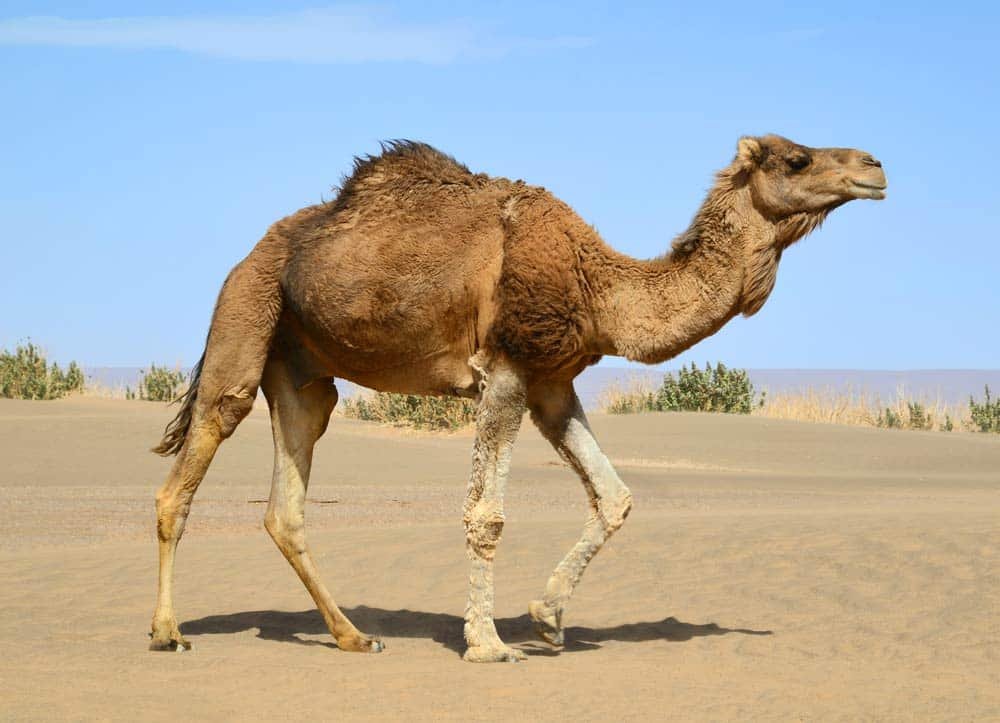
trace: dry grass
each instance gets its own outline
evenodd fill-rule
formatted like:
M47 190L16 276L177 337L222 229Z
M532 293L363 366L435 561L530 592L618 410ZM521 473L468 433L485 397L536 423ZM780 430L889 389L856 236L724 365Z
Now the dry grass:
M188 375L183 373L179 369L171 370L154 365L140 373L140 376L134 386L122 383L111 385L102 383L88 378L83 387L78 393L84 397L108 399L152 401L171 402L186 391L189 385ZM166 382L161 381L165 374L167 377Z
M356 419L419 429L446 430L457 430L472 423L475 419L476 409L476 402L468 399L445 397L423 396L381 392L357 395L343 400L341 407L344 416Z
M84 397L103 399L127 399L127 388L123 385L112 386L88 380L79 394Z
M616 414L649 411L655 399L656 389L646 378L636 376L623 383L615 382L603 389L599 395L597 401L598 407L602 412Z
M114 385L109 385L101 383L88 379L80 393L82 396L90 398L113 399L126 400L135 399L136 388L122 384Z
M968 405L948 405L940 400L915 397L907 394L901 386L893 399L885 400L876 395L862 392L807 388L793 392L768 394L764 406L754 411L755 415L768 418L859 426L950 431L971 430Z
M898 389L894 398L885 400L874 394L826 389L805 388L794 392L765 393L763 405L754 407L752 414L760 417L820 423L889 428L952 431L971 431L973 427L968 404L948 405L937 399L928 399L907 394L904 388ZM645 379L635 378L624 384L612 384L601 393L598 404L602 411L610 413L627 413L649 411L657 390Z

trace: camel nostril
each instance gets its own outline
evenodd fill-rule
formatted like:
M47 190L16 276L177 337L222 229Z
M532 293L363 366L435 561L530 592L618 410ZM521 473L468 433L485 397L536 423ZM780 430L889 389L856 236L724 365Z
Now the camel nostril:
M862 158L862 162L863 164L881 168L882 166L881 162L872 156L869 155Z

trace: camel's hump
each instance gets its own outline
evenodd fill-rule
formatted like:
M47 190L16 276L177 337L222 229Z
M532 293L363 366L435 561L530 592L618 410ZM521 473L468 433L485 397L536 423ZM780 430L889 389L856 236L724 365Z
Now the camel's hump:
M456 183L475 185L487 179L486 174L474 174L464 165L451 156L426 143L402 139L381 142L381 153L356 156L351 173L344 177L338 189L339 197L349 196L367 186L412 180L425 182Z

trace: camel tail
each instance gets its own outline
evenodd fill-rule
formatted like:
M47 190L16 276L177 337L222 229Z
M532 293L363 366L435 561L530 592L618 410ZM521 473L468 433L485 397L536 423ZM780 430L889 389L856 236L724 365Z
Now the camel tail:
M189 385L186 391L177 398L173 403L180 403L180 408L177 414L167 425L160 443L150 450L162 456L176 455L183 445L192 421L194 406L197 399L202 366L205 360L205 351L191 372Z

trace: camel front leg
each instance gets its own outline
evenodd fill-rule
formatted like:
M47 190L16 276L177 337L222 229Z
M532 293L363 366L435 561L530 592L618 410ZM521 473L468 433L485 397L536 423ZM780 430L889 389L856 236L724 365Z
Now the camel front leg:
M591 431L581 405L570 382L534 387L529 394L529 406L536 425L561 456L578 474L588 494L590 510L581 538L555 569L546 586L543 599L530 602L529 611L539 636L554 646L562 646L564 642L562 619L564 609L587 566L608 539L624 522L632 506L632 496L599 446Z
M494 594L493 561L504 523L503 500L511 451L525 408L525 391L523 382L515 371L505 366L495 366L485 372L485 383L477 414L477 429L473 452L473 464L463 518L466 531L466 546L471 565L469 598L465 613L464 634L468 647L463 657L466 661L477 662L519 661L526 657L523 652L508 647L500 640L494 624Z

